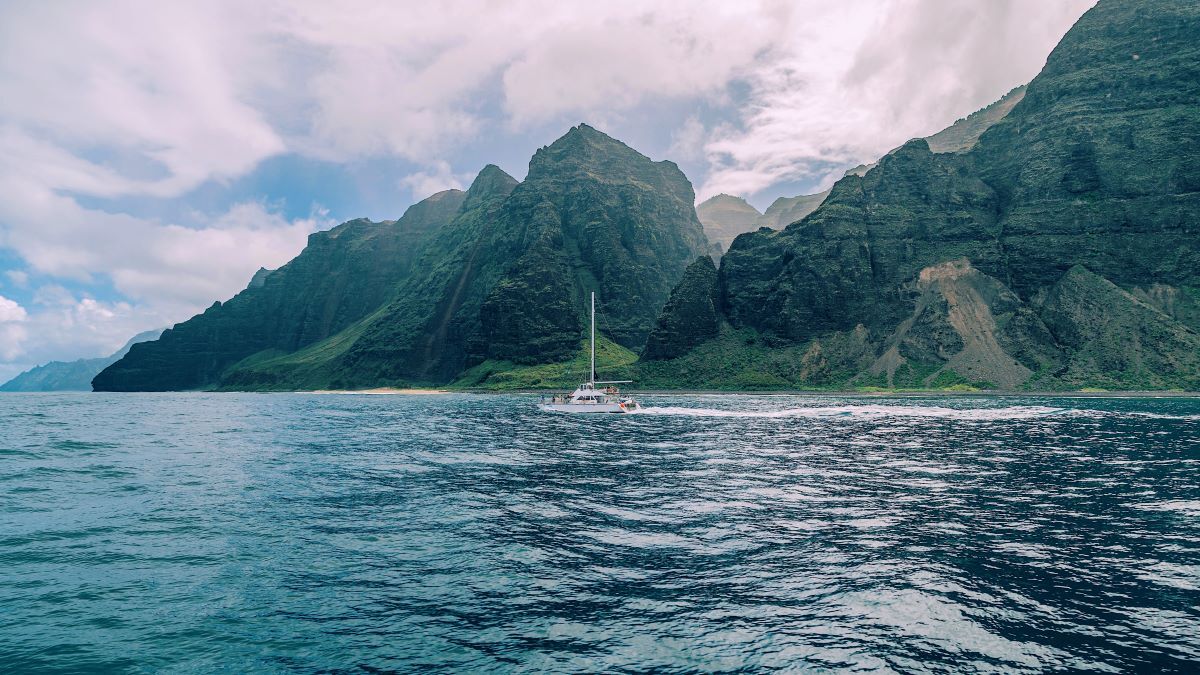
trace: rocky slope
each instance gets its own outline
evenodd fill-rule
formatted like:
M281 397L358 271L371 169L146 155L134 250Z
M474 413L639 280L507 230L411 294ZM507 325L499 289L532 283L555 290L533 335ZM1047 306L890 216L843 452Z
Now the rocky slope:
M650 334L644 351L645 359L668 359L683 355L704 341L715 338L719 333L720 319L717 307L719 302L717 279L717 269L710 256L702 256L688 267L659 316L654 329Z
M718 252L724 252L738 235L759 228L763 215L759 211L740 197L724 194L719 194L703 202L696 207L696 213L710 242L719 246Z
M227 368L249 356L269 350L279 353L290 352L331 336L369 314L390 298L397 284L408 275L428 236L451 219L463 203L466 194L455 189L437 194L413 206L397 221L374 222L364 219L349 221L328 231L311 234L303 252L283 267L272 272L258 271L247 288L227 302L215 302L205 312L165 331L159 340L134 346L128 355L99 373L93 382L94 390L173 390L207 388L216 385Z
M284 344L259 341L242 349L238 358L206 372L206 379L175 379L187 387L206 386L241 389L352 388L387 384L448 383L474 365L487 362L532 365L574 359L583 335L587 292L597 291L602 333L623 347L641 350L671 289L690 262L710 249L693 207L694 195L690 183L672 162L655 162L587 125L580 125L534 155L525 181L519 183L494 165L484 169L441 226L432 230L416 258L392 282L388 293L372 296L356 316L313 340ZM287 266L265 277L264 290L279 281ZM319 253L306 249L301 258Z
M534 154L525 182L501 181L497 168L482 174L470 191L481 195L478 212L460 214L418 266L424 271L403 285L392 302L363 325L361 331L336 357L319 359L324 365L315 368L306 354L299 369L283 360L230 376L232 386L313 386L335 372L339 386L364 386L373 382L447 382L474 364L488 360L530 364L558 361L574 356L583 332L586 293L594 289L599 297L600 331L625 347L641 349L657 314L688 263L709 248L694 210L692 186L672 162L655 162L585 124Z
M133 344L157 339L162 330L142 332L132 338L118 351L106 357L90 359L80 359L68 362L60 361L53 361L37 366L14 377L0 386L0 392L84 391L92 391L91 380L101 371L124 356Z
M720 252L726 251L738 235L764 227L779 229L801 220L817 209L830 194L830 189L814 194L777 198L763 214L739 197L723 194L715 196L697 206L697 212L710 240L721 245ZM1024 97L1026 86L1018 86L995 102L924 139L933 153L958 153L968 151L976 145L982 133L1005 117ZM859 165L847 171L846 175L863 176L878 163Z
M761 231L740 237L722 259L718 282L723 323L757 348L792 351L794 366L756 371L766 380L794 385L940 386L966 384L1004 388L1147 387L1200 387L1196 358L1196 300L1200 295L1200 147L1200 10L1193 4L1165 1L1100 0L1064 38L1019 101L966 152L934 154L926 140L910 141L861 176L851 175L838 182L818 210L780 232Z

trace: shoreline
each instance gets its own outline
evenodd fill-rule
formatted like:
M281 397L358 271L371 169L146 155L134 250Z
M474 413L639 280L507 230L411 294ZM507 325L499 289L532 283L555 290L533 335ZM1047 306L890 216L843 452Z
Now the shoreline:
M405 388L379 387L370 389L356 390L300 390L289 392L263 392L267 393L301 393L331 395L362 394L369 395L438 395L455 393L449 390L421 388ZM251 391L242 393L256 393Z
M634 389L627 392L634 395L725 396L807 396L879 398L963 397L1003 397L1088 398L1200 398L1200 392L1160 391L1028 391L963 391L917 390L890 391L824 390L744 390ZM337 395L425 395L480 394L495 395L514 394L531 395L558 392L558 389L517 389L511 390L408 388L380 387L360 390L341 390L249 391L229 393L287 393Z

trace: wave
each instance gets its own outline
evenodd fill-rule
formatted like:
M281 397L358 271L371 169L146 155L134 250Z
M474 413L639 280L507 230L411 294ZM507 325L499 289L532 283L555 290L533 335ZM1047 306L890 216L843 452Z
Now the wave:
M862 418L909 417L975 420L1003 420L1036 418L1065 412L1065 409L1042 406L1015 406L1000 408L961 409L931 406L865 404L856 405L799 407L772 411L729 410L669 406L640 408L635 414L728 418Z

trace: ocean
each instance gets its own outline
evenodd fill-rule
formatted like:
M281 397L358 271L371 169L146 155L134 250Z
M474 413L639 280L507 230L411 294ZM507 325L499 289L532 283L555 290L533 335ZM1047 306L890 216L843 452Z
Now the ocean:
M1200 398L645 396L641 414L596 417L540 413L532 396L458 394L421 396L179 393L175 394L0 394L0 672L735 672L791 671L924 672L1195 671L1200 667Z

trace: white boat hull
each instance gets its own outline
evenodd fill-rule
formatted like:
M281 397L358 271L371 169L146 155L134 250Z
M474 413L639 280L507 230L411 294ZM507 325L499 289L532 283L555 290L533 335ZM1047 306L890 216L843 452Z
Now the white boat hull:
M621 396L615 385L598 389L596 385L613 385L628 381L615 381L597 382L595 375L595 292L591 293L591 359L590 378L569 395L557 395L542 399L538 406L540 410L550 412L598 414L622 414L632 412L639 408L638 402L631 398Z
M550 412L579 413L597 413L620 414L632 412L637 409L637 404L597 403L578 404L574 403L544 403L539 405L539 409Z

